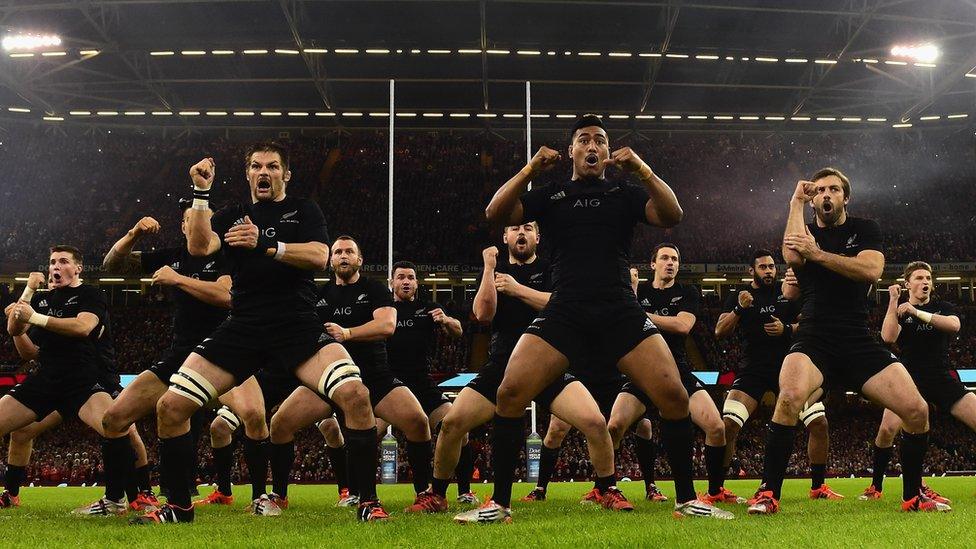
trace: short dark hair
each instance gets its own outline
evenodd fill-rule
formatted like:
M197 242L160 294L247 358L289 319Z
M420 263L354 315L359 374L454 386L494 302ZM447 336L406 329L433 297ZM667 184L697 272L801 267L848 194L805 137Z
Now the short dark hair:
M775 258L772 253L772 252L766 249L757 249L753 254L751 266L754 267L757 259L767 256L773 257L775 263Z
M575 139L576 134L581 128L594 126L599 127L606 132L606 128L601 117L595 114L585 114L579 117L571 129L569 137L571 142Z
M357 240L351 236L343 234L335 238L333 242L336 242L340 240L352 241L355 245L360 255L362 254L361 248Z
M837 176L841 181L845 200L849 198L851 194L851 186L849 178L842 172L838 169L831 167L826 167L819 170L809 179L814 182L825 177L832 176Z
M652 255L652 261L657 261L658 252L663 248L670 248L674 249L677 253L679 260L681 256L679 248L675 244L668 242L662 242L656 246L653 250Z
M903 276L908 283L909 278L915 271L919 270L923 270L928 271L930 275L933 273L931 265L923 261L913 261L908 264L905 268L903 272Z
M505 225L502 229L502 234L504 235L509 227L518 227L527 223L521 223L519 224L509 225ZM538 235L540 232L540 227L537 221L532 221L527 224L533 225Z
M83 256L81 252L78 248L68 245L61 244L59 245L55 245L50 248L50 254L61 252L70 254L75 262L79 264L83 264Z
M416 265L412 262L408 261L396 261L392 266L391 272L391 276L399 269L410 269L417 273L417 269Z
M277 142L270 140L266 140L251 144L245 151L244 158L245 172L251 161L253 154L259 152L270 152L277 153L281 160L283 170L288 171L290 162L288 150L285 146Z

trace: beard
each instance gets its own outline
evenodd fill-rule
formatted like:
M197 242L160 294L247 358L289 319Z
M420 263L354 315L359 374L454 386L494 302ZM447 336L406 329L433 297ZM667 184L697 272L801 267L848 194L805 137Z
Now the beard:
M775 277L771 277L767 278L762 276L753 276L755 284L759 287L770 286L774 285L776 280Z
M526 246L522 248L514 247L514 246L509 249L510 253L514 258L520 262L525 262L529 260L535 253L535 248L531 246Z

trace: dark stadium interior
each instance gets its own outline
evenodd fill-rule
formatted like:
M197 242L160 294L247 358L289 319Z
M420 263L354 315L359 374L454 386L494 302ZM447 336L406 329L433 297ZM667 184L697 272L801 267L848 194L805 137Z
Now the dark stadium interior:
M526 142L565 149L567 127L577 115L592 111L605 117L613 146L631 146L674 189L684 210L684 222L669 230L641 228L632 247L635 263L646 277L651 248L662 240L678 244L684 264L700 266L681 275L705 291L704 307L691 337L696 370L735 372L743 353L737 339L713 338L722 296L742 284L742 268L757 248L780 249L790 193L797 183L827 164L842 168L853 180L852 213L881 221L888 264L922 260L946 266L936 291L961 307L962 330L950 345L950 363L956 368L976 368L976 215L976 6L956 1L851 2L846 0L563 2L544 0L470 1L111 1L67 2L16 0L0 3L0 32L57 32L65 55L0 58L0 305L16 299L28 271L43 269L49 244L65 242L82 248L90 281L99 282L101 257L143 215L159 219L163 233L140 244L156 248L180 243L177 200L191 195L186 170L203 156L214 156L218 172L212 200L219 205L246 196L242 152L255 139L275 138L291 148L293 177L288 193L317 199L329 221L330 233L355 235L375 276L386 276L390 79L395 80L393 259L421 263L426 280L421 291L463 321L465 338L441 341L430 365L437 380L478 367L487 334L470 313L483 247L501 242L485 221L484 209L495 190L526 163ZM101 281L109 293L119 367L124 373L140 373L169 343L170 312L164 294L143 281L131 279ZM99 478L99 441L85 426L72 422L38 440L28 479L38 484L89 483ZM870 446L881 412L852 394L830 394L831 475L862 475L871 468ZM976 438L940 410L934 416L926 473L976 470ZM302 483L333 481L319 433L301 433L293 479ZM743 476L760 475L767 406L739 434L739 467ZM554 480L591 478L585 441L576 433L566 440ZM937 36L942 55L933 63L902 61L889 52L895 38L907 43ZM0 375L9 378L25 369L5 331L0 336ZM480 479L486 479L490 450L484 429L473 433ZM639 477L629 436L617 467L622 477ZM805 439L798 436L789 474L806 475ZM200 481L212 481L210 449L200 447ZM146 420L139 425L155 462L155 426ZM566 162L535 183L547 184L569 175ZM531 82L532 132L526 133L526 80ZM886 294L881 294L871 325L880 328ZM902 275L896 266L885 272L882 289ZM695 471L705 473L699 436ZM409 477L405 456L400 455L401 483ZM243 462L235 465L235 480L244 479ZM726 387L713 387L718 402ZM659 475L670 473L660 458Z

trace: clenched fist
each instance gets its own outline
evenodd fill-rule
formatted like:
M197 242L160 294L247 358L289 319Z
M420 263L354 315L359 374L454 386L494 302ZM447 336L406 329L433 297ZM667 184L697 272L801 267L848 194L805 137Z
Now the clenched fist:
M813 182L802 180L797 183L798 184L792 197L794 200L798 200L804 203L811 201L817 193L816 186Z
M754 298L750 291L745 290L741 290L738 295L738 303L741 308L748 308L752 306Z
M132 233L136 236L140 236L144 234L157 234L160 230L160 225L158 221L151 217L146 216L140 219L132 228Z
M496 269L498 250L496 246L490 246L492 247L485 248L482 253L484 262L485 269L492 270Z
M40 272L31 272L28 277L26 285L32 290L37 290L45 283L47 279L46 275Z
M206 190L210 189L213 183L215 175L215 164L213 158L208 157L201 160L190 168L189 173L194 187Z
M896 302L900 299L901 291L901 285L897 284L893 284L888 287L889 297L890 301Z
M610 157L603 161L605 166L614 166L626 172L637 172L642 170L646 164L643 161L630 147L624 147L611 153Z
M549 170L562 158L559 152L543 145L534 156L530 160L528 165L533 174L538 174Z
M169 286L176 285L181 275L169 266L167 264L155 271L152 277L152 284L156 284L164 286Z

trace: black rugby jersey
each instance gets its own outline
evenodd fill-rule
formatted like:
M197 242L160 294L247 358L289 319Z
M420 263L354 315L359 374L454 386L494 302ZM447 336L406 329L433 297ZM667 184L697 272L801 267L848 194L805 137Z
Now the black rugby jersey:
M753 296L753 302L751 307L741 309L738 330L748 364L781 364L789 348L790 340L786 330L779 336L771 336L766 333L763 325L773 321L774 316L783 322L784 326L793 323L796 319L799 306L782 295L779 283L771 285L761 285L758 289L751 286L743 288ZM728 293L723 310L730 313L738 304L739 289Z
M688 312L698 317L701 299L699 290L695 286L677 283L667 288L657 289L649 281L639 284L637 291L637 299L644 311L655 315L675 317L680 312ZM686 336L660 330L677 364L687 364L685 347Z
M204 303L176 286L166 286L166 292L173 306L173 318L172 327L175 345L187 346L196 344L213 332L220 323L227 317L228 309ZM151 274L166 264L180 275L208 282L216 281L220 276L230 274L224 256L223 249L209 256L199 257L191 256L185 246L141 252L141 265L144 273Z
M338 286L334 281L329 281L319 289L319 297L315 308L322 323L332 322L346 328L352 328L363 325L373 320L373 312L381 307L393 307L392 297L388 288L377 279L371 279L361 275L355 283ZM386 341L355 342L351 341L342 343L356 364L364 370L388 368Z
M949 342L953 336L946 332L936 329L933 325L924 323L914 316L908 315L898 320L901 330L896 342L902 363L912 372L932 372L946 370L950 367L947 363ZM950 302L930 300L927 304L915 305L915 309L945 316L955 315L955 307Z

